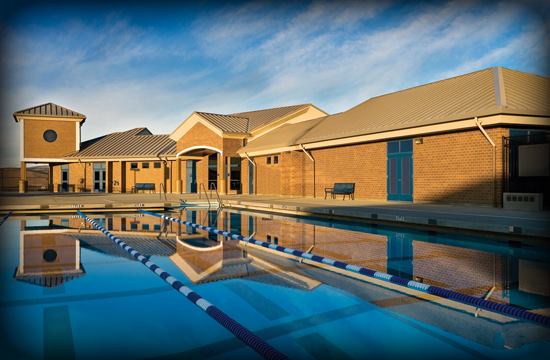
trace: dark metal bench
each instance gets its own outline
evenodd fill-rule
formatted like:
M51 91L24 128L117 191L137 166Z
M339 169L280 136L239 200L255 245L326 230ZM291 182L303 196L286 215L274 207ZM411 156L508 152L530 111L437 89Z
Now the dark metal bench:
M155 184L153 183L136 183L133 187L132 189L135 194L141 190L146 191L144 190L149 190L150 192L154 192L155 190Z
M331 196L334 200L336 195L343 195L343 199L344 201L346 195L348 195L350 199L354 199L355 183L335 183L333 187L331 188L325 188L325 198L326 200L328 194L331 194Z

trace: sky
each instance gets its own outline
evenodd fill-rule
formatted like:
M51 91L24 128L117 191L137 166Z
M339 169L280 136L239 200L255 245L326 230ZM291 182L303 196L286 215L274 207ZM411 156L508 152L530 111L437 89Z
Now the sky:
M154 7L132 2L70 3L15 2L0 9L1 133L0 166L19 166L19 129L12 116L14 111L48 102L53 102L84 114L88 117L82 128L83 140L109 133L145 126L155 133L170 133L194 111L229 113L310 102L330 113L341 112L371 97L493 66L499 66L549 76L549 6L536 1L383 2L202 2L192 5L177 5L159 0Z

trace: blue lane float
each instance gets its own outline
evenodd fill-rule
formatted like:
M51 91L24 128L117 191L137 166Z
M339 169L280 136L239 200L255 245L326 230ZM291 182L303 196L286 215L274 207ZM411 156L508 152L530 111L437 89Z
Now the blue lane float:
M416 290L432 295L451 300L504 315L534 322L546 326L550 326L550 317L535 313L526 309L506 304L498 303L469 295L459 293L455 291L402 278L401 277L350 264L340 261L320 256L310 253L265 242L224 231L211 227L193 223L161 214L139 209L140 212L184 225L189 226L223 236L230 239L239 240L312 261L374 278Z
M121 248L131 255L159 277L170 285L174 289L182 294L190 301L204 311L217 322L228 330L240 340L259 354L266 359L280 360L287 359L287 357L269 344L236 321L188 287L150 260L128 245L119 238L115 236L103 227L80 211L77 211L78 215L91 224L96 229L100 231Z
M12 215L12 211L9 211L0 221L0 226L2 226L7 219Z

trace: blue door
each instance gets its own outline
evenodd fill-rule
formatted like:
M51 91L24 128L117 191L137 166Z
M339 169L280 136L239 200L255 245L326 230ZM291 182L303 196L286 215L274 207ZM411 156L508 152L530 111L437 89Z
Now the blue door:
M248 161L248 192L249 194L253 194L254 193L254 189L253 185L254 181L254 166L251 161Z
M388 200L413 201L413 147L411 138L406 140L391 141L387 143L387 186Z
M186 193L195 193L197 192L196 171L196 162L192 160L188 160L187 162L186 160Z

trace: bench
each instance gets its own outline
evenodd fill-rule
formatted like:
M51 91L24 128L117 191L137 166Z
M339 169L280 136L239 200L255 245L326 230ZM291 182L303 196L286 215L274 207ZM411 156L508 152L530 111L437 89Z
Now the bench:
M155 184L153 183L137 183L133 186L132 191L132 192L137 193L141 190L146 191L144 190L149 190L150 192L154 192L155 190Z
M354 199L355 183L335 183L333 187L331 188L325 188L325 198L326 200L328 194L332 194L331 195L334 200L336 195L343 195L343 199L344 201L346 195L348 195L350 199Z

